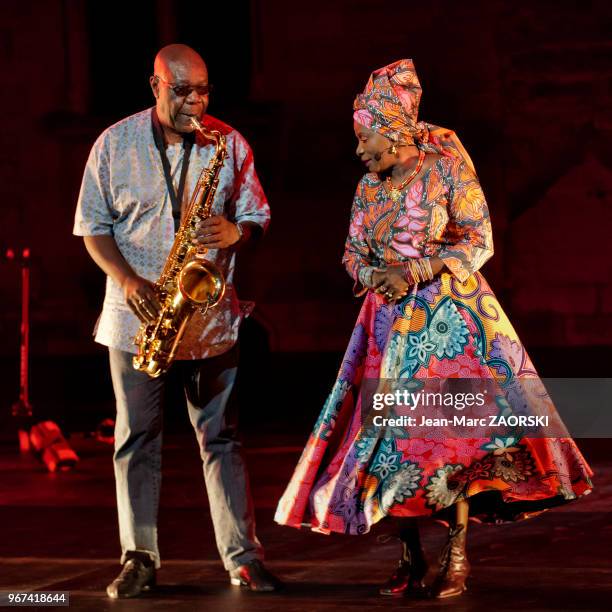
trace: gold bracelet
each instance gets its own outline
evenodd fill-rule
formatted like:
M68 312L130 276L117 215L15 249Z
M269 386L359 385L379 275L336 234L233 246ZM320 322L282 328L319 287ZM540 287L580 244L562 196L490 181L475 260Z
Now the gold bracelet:
M424 281L431 281L434 277L430 258L423 258L419 260L419 263L423 278Z
M410 260L406 262L403 262L404 276L406 281L411 285L415 284L415 280L413 272L410 264Z
M419 260L413 260L413 266L415 270L415 277L417 278L418 282L418 283L422 283L424 280L423 272L421 268Z

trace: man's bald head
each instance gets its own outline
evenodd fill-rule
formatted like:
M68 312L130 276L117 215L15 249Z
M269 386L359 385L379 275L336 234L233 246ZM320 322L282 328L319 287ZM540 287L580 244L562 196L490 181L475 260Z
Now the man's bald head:
M207 67L201 56L191 48L182 44L174 44L163 47L157 54L154 63L154 73L150 79L151 88L156 99L157 114L169 142L181 138L182 134L193 131L192 117L201 118L207 110L209 85Z
M158 75L168 80L174 80L179 75L175 74L177 70L182 73L186 71L191 72L200 73L205 72L207 77L207 68L205 62L199 54L189 46L182 44L172 44L164 47L157 53L154 63L154 74Z

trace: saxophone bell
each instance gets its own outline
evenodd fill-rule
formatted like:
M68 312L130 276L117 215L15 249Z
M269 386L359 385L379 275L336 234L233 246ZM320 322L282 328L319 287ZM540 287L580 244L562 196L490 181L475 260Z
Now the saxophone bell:
M197 258L191 261L184 266L179 276L179 285L180 293L195 306L208 308L216 306L222 298L225 292L225 283L223 278L218 272L215 266L206 260Z

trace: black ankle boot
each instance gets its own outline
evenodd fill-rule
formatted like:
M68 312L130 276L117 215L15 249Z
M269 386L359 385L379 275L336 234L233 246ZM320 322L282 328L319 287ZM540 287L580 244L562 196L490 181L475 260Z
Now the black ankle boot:
M425 576L428 570L427 562L422 548L420 542L418 531L415 529L400 534L400 538L402 545L402 555L397 568L389 579L379 588L379 594L387 596L401 596L406 595L423 596L426 592L426 587L424 581Z

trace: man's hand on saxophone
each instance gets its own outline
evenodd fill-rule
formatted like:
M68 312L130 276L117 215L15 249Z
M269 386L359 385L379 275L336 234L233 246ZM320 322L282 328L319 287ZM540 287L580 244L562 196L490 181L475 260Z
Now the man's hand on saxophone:
M147 323L156 319L161 309L159 301L154 291L154 287L153 283L135 274L132 276L127 276L122 283L122 287L127 304L140 320L142 322Z
M227 220L225 217L216 215L203 220L198 227L198 234L193 240L194 245L201 245L211 249L217 249L226 248L234 245L240 241L242 234L237 225Z
M84 236L85 245L89 253L96 263L122 288L126 302L130 308L142 322L148 322L156 317L161 307L158 301L151 282L137 275L120 252L113 237L109 235Z

